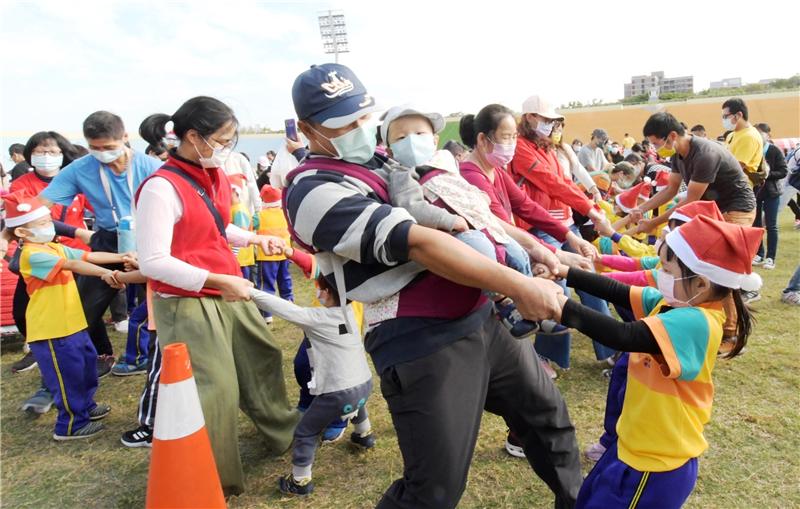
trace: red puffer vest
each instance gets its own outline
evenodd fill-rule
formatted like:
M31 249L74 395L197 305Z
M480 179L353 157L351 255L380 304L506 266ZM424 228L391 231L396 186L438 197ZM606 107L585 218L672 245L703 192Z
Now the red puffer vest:
M172 184L182 202L183 212L181 219L174 225L171 249L172 256L193 266L208 270L212 273L242 276L240 267L227 242L217 227L214 217L199 194L184 178L162 167L142 183L136 194L137 201L142 187L150 178L157 177L164 178ZM170 156L164 166L177 168L185 173L199 185L211 199L221 217L225 228L230 223L231 195L230 184L224 171L218 168L205 169L181 159ZM189 297L217 296L221 293L216 289L204 288L199 292L194 292L172 286L152 279L152 288L154 292Z

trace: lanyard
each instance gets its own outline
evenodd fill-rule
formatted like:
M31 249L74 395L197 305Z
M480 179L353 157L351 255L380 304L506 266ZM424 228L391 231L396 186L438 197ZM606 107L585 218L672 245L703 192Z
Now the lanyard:
M109 203L111 207L113 220L117 226L119 224L119 220L117 208L113 199L113 195L107 175L103 168L103 163L100 163L99 171L101 183ZM129 161L126 168L127 174L127 183L130 193L131 210L133 210L134 205L133 194L133 174L131 162Z

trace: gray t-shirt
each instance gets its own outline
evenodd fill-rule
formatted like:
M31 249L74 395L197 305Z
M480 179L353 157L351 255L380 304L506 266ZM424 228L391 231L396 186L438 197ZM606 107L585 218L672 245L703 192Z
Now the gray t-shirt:
M602 149L598 147L593 148L588 144L583 146L578 153L578 160L589 172L600 171L604 169L608 161L605 157Z
M715 201L723 213L732 211L749 212L755 209L756 203L754 194L749 185L749 181L736 158L723 146L715 142L692 136L689 152L685 158L678 155L672 157L672 171L681 174L683 181L688 185L689 181L709 184L702 197L703 200Z

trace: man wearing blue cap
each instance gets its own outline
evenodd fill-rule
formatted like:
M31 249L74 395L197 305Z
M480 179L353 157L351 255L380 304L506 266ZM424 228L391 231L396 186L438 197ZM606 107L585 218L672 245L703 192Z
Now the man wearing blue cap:
M343 305L349 299L365 303L365 319L370 326L365 345L381 378L381 391L389 406L404 461L404 475L390 486L377 506L383 508L455 508L463 492L483 410L500 415L521 440L532 467L556 494L556 507L572 507L582 480L575 433L561 395L540 367L531 342L515 340L493 316L480 288L511 296L526 319L549 319L557 308L557 287L548 281L528 277L489 260L447 234L417 225L406 210L390 206L385 178L397 163L375 153L377 127L370 115L379 108L353 72L343 65L327 64L311 67L296 78L292 92L299 128L309 140L310 156L288 176L285 204L293 236L298 243L316 251L321 273L334 284ZM305 492L302 483L290 479L298 494ZM352 328L343 315L343 327Z

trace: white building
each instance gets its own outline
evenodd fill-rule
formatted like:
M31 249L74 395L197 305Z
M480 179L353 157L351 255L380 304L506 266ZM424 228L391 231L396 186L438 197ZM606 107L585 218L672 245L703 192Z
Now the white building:
M693 93L693 76L671 77L665 77L663 71L658 71L647 75L633 76L630 83L624 84L624 97L627 98L634 96L646 94L652 96L653 94L658 95L669 93Z

